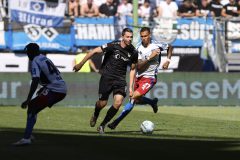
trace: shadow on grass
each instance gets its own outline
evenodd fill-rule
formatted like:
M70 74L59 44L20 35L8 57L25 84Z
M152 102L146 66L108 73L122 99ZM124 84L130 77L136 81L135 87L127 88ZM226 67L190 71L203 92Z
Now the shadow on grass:
M20 139L24 131L21 129L0 128L0 153L1 160L10 160L14 159L19 160L26 160L30 159L39 160L49 159L66 160L109 160L107 159L116 160L131 160L136 159L140 160L142 159L147 160L154 159L158 160L175 159L190 159L194 160L198 159L207 160L205 159L228 160L240 160L240 140L233 139L210 141L205 140L177 139L174 137L169 137L166 139L162 138L149 138L144 136L140 138L128 137L115 137L117 133L111 132L102 136L95 133L97 132L71 131L62 131L53 130L49 131L43 130L35 130L35 134L36 139L32 145L23 147L15 147L10 144ZM127 131L125 132L121 132L118 134L140 134L140 131Z

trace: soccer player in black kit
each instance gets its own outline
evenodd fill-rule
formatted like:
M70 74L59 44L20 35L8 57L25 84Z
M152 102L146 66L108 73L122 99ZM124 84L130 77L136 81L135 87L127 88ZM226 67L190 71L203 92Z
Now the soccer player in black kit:
M130 66L130 70L129 93L130 96L133 92L132 87L134 82L135 72L135 66L138 60L138 52L132 44L133 34L132 30L128 28L124 28L122 32L122 39L119 41L114 41L93 49L93 50L88 53L80 63L74 66L73 70L76 72L81 69L85 62L94 55L98 53L104 53L104 59L101 68L101 76L99 84L99 99L96 103L94 113L91 118L90 122L90 126L93 127L95 126L100 112L102 108L106 107L108 100L109 96L113 91L113 104L109 109L104 119L101 123L97 130L100 134L104 134L104 129L106 125L115 115L118 111L121 106L124 99L126 95L126 89L127 85L126 78L127 67Z

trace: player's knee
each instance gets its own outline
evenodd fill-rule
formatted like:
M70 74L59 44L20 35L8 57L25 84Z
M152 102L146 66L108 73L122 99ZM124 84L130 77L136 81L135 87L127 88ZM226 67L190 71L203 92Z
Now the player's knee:
M122 106L122 101L120 100L115 100L113 105L114 105L115 108L120 108L121 104Z
M102 101L100 100L96 102L96 105L100 108L102 108L106 106L107 105L107 101Z
M135 91L132 97L130 97L136 101L137 101L144 95L140 93L141 92Z

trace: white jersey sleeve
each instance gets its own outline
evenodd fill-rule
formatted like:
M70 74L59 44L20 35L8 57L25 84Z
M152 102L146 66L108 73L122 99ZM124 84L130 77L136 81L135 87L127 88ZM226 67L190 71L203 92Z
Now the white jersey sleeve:
M165 43L165 42L158 42L154 40L151 41L152 44L155 46L156 46L154 47L155 49L160 48L161 51L163 51L163 50L167 50L169 46L168 43ZM155 47L156 47L156 48Z
M139 53L138 58L139 59L145 60L146 59L151 55L154 50L159 49L162 51L168 49L168 44L166 43L159 42L155 41L151 41L150 45L147 47L143 47L145 46L141 45L137 48ZM146 77L150 77L154 78L158 72L158 68L160 64L161 58L161 54L158 55L160 56L157 56L152 60L149 62L150 64L148 68L146 70L142 71L137 71L137 77L143 76Z

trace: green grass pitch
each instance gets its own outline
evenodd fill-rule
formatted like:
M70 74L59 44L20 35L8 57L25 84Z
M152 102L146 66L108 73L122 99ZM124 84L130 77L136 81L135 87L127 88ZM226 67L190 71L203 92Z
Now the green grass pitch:
M150 107L136 106L126 119L114 130L106 129L106 134L100 136L95 129L89 126L89 120L93 112L93 108L83 108L63 107L55 106L51 109L46 109L38 114L38 120L35 126L34 133L36 139L32 145L24 147L13 147L11 144L22 137L26 121L26 111L18 107L8 107L2 106L0 109L0 160L24 160L28 159L39 160L47 159L70 160L104 160L109 159L113 160L140 159L154 159L158 160L175 159L225 159L227 160L240 159L240 107L160 107L158 113L154 114ZM151 120L155 125L155 129L152 135L143 135L139 130L140 124L145 120ZM107 110L105 108L101 113L97 125L103 120Z

